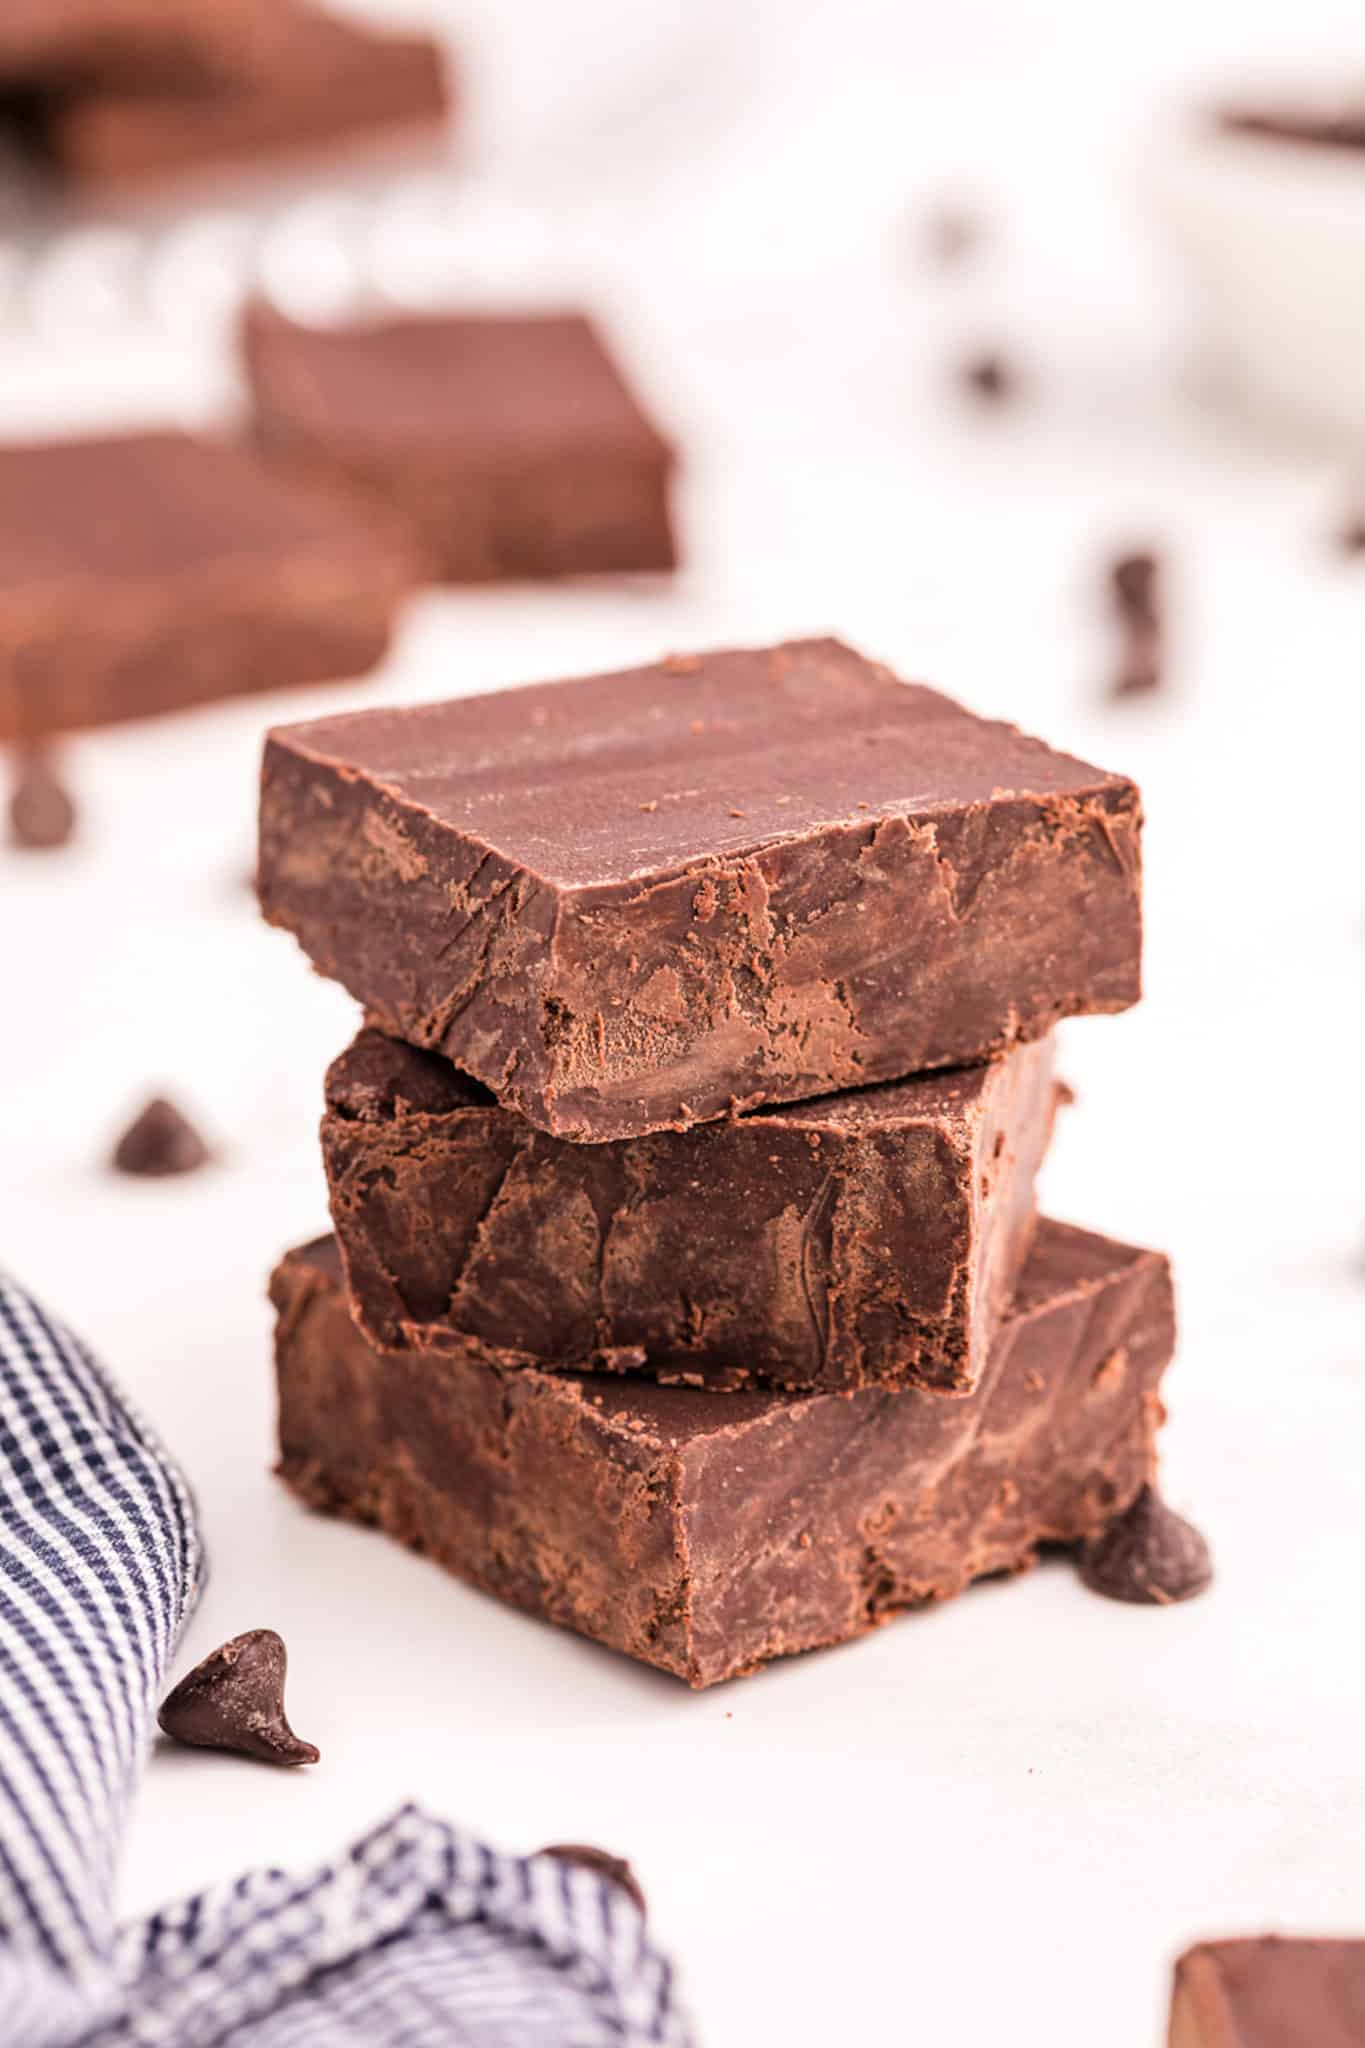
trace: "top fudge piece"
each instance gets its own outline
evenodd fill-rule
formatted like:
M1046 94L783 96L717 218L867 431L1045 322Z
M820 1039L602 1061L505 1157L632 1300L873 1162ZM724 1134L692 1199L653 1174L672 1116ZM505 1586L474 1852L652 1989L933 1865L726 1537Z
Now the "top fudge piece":
M1206 1943L1189 1950L1177 1963L1169 2033L1169 2048L1358 2048L1365 2039L1365 1940L1284 1938L1271 1936Z
M272 731L264 756L259 883L265 916L296 934L320 971L341 981L391 1034L440 1051L540 1128L577 1141L608 1141L985 1057L1079 1012L1121 1010L1139 996L1139 798L1135 787L894 676L831 639L671 659L646 669L403 710L381 709Z
M382 658L398 604L414 577L405 544L345 499L278 477L251 452L227 442L157 432L0 448L0 742L161 712L223 696L361 674Z
M579 314L426 316L309 329L258 305L248 315L242 340L261 444L277 457L365 487L404 519L436 577L453 582L671 569L676 561L667 496L674 454L633 395L595 327Z

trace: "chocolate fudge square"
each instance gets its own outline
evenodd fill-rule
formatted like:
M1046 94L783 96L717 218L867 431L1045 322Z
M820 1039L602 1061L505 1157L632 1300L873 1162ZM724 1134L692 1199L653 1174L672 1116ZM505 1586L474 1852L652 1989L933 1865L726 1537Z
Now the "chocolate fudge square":
M265 160L365 143L439 139L449 123L454 94L446 61L438 45L426 36L383 32L300 5L275 5L262 22L260 8L238 19L238 36L214 61L179 79L152 75L135 82L99 82L54 97L43 125L45 152L59 175L78 187L106 188L227 167L254 170Z
M1365 1939L1293 1939L1271 1936L1210 1942L1190 1949L1176 1964L1168 2048L1358 2048L1365 2039Z
M711 1393L637 1380L501 1369L453 1354L376 1354L351 1318L335 1245L330 1239L289 1254L275 1275L281 1475L308 1504L373 1523L496 1597L704 1688L785 1655L853 1639L902 1610L952 1596L982 1575L1023 1570L1041 1547L1095 1536L1153 1478L1161 1376L1174 1344L1170 1278L1166 1259L1044 1220L978 1391L961 1400L874 1388L853 1394Z
M268 735L263 774L259 876L265 917L295 934L321 973L341 981L391 1034L439 1051L540 1128L575 1141L609 1141L984 1058L1045 1033L1062 1016L1127 1008L1140 993L1139 797L1135 786L896 677L833 639L676 658L626 673L280 728Z
M580 314L422 316L320 329L302 327L258 306L244 324L244 350L261 443L274 457L363 486L399 514L419 542L433 578L458 583L674 568L675 552L669 507L672 448L645 414L595 327Z
M976 1068L949 1070L697 1127L585 1147L540 1132L446 1062L367 1029L330 1069L322 1137L333 1216L357 1320L378 1348L479 1350L503 1363L638 1370L663 1380L722 1387L761 1383L822 1391L876 1384L967 1391L980 1375L1033 1234L1035 1180L1056 1108L1050 1038Z
M404 543L360 507L276 476L253 452L230 443L170 432L0 447L0 741L21 740L173 710L221 697L361 675L385 654L396 609L415 573Z

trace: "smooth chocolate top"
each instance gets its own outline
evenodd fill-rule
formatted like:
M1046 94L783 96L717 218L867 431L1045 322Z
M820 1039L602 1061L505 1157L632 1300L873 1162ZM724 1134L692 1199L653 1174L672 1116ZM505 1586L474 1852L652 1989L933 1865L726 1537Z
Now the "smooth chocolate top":
M346 501L278 476L250 451L233 443L168 431L0 446L0 601L10 590L31 598L48 589L86 581L119 584L151 576L173 578L236 562L268 564L365 531L365 521Z
M1073 797L1131 792L1130 782L1062 754L1005 723L983 720L930 688L907 684L834 639L813 639L764 650L726 650L628 671L401 709L383 708L276 729L272 739L295 754L373 782L397 799L563 888L587 888L675 875L697 861L747 854L840 824L867 827L873 819L927 817L1013 795Z
M1297 1939L1269 1936L1213 1942L1189 1950L1177 1964L1170 2036L1171 2048L1358 2048L1365 2039L1365 1940Z
M577 313L413 317L314 329L291 322L263 307L249 313L248 343L256 400L275 426L319 443L424 454L448 444L470 453L531 453L538 458L573 446L601 450L622 445L657 453L667 446L640 408L591 321Z

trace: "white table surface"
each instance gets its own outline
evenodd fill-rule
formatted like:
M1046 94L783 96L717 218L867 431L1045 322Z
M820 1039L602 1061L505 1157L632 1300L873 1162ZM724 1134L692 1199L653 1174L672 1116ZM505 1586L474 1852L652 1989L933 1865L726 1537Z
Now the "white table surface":
M1156 8L1142 29L1053 0L1036 15L979 0L932 24L873 2L709 12L659 4L656 39L602 35L591 144L574 155L573 56L550 8L463 10L503 131L485 106L462 250L475 271L538 260L595 293L688 447L687 570L674 585L429 594L413 605L385 672L359 689L255 701L73 744L81 842L63 855L0 854L0 1258L95 1344L177 1450L201 1499L213 1571L183 1662L246 1626L276 1626L291 1648L290 1713L325 1761L295 1776L189 1752L154 1755L136 1806L121 1885L130 1912L262 1861L305 1866L410 1797L509 1846L595 1839L635 1860L709 2048L921 2041L1155 2048L1174 1952L1209 1930L1365 1930L1361 1557L1365 1557L1365 1138L1359 1059L1365 932L1360 783L1365 573L1332 558L1337 467L1204 414L1180 389L1170 316L1129 176L1141 120L1186 69L1241 49L1242 10ZM353 1006L257 919L248 889L256 756L264 723L340 704L444 695L646 658L670 648L827 630L1143 782L1149 814L1149 997L1137 1012L1068 1029L1064 1063L1079 1092L1045 1173L1053 1212L1171 1249L1184 1318L1166 1449L1169 1494L1209 1531L1219 1578L1207 1599L1170 1612L1108 1606L1057 1565L704 1696L491 1603L376 1536L304 1514L271 1477L268 1269L325 1221L315 1133L323 1068L351 1032ZM225 384L210 336L118 330L0 338L0 431L74 420L209 414ZM1099 576L1111 546L1150 535L1170 551L1176 651L1170 690L1148 702L1111 705ZM214 1169L177 1183L118 1181L102 1165L117 1130L153 1087L181 1099L224 1150ZM1003 239L979 271L949 283L907 259L907 224L927 195L960 185L984 195ZM1032 366L1031 402L986 418L954 403L943 370L960 344L997 333ZM1327 6L1296 11L1301 39L1336 25Z

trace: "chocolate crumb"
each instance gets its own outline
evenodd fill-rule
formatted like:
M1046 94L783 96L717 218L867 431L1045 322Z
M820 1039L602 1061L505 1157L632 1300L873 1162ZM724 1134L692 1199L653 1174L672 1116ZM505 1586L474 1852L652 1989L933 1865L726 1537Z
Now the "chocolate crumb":
M284 1699L287 1653L283 1639L272 1629L255 1629L232 1638L194 1668L167 1696L157 1717L164 1734L186 1745L223 1749L281 1765L315 1764L321 1759L318 1748L295 1737L285 1714Z
M1213 1578L1209 1548L1198 1530L1168 1507L1149 1484L1100 1537L1082 1546L1079 1559L1080 1576L1088 1588L1107 1597L1132 1603L1166 1605L1194 1597L1206 1590Z
M194 1171L208 1162L212 1155L204 1140L174 1104L160 1097L151 1099L118 1141L111 1162L117 1171L143 1177L161 1177Z
M69 843L76 829L76 809L72 798L57 776L50 753L40 747L20 750L15 759L13 780L8 807L9 840L13 846L27 850L54 850Z
M966 394L992 405L1006 403L1019 395L1020 377L1006 357L998 351L984 351L964 359L959 371L959 381Z
M640 811L644 813L653 813L657 811L658 807L658 800L649 800L651 801L641 802L639 806Z
M642 1915L647 1912L645 1896L629 1862L592 1845L574 1844L556 1844L545 1847L538 1853L594 1872L625 1891Z
M1149 549L1127 551L1114 559L1109 569L1108 582L1110 600L1121 638L1111 693L1118 697L1146 693L1158 687L1163 679L1164 621L1159 557Z
M1151 551L1135 551L1120 556L1113 562L1110 572L1111 587L1120 622L1135 629L1146 627L1156 630L1160 624L1159 567L1157 557Z

